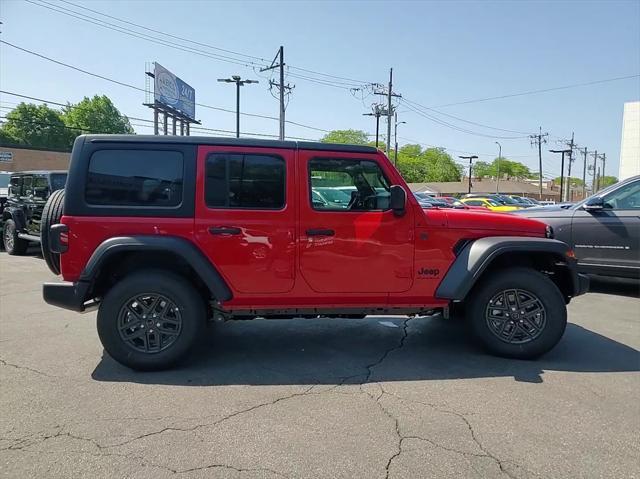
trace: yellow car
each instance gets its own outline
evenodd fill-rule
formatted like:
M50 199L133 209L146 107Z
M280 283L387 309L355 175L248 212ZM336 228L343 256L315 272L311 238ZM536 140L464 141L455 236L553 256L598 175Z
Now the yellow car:
M490 198L483 198L475 197L473 198L469 198L461 199L460 201L465 204L469 206L477 206L484 207L492 211L499 212L507 212L519 210L521 208L514 206L509 206L500 204L494 200Z

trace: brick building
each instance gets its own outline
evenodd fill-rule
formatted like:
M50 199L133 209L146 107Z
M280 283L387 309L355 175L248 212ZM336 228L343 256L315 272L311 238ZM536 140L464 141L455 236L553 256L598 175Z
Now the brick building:
M0 146L0 170L5 171L51 170L67 170L69 165L70 157L70 152L66 151L55 151L31 147L13 146Z

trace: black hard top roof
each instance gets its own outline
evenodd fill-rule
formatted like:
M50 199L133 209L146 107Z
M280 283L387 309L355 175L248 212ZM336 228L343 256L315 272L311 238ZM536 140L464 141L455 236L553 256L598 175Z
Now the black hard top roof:
M271 148L294 149L328 151L339 151L359 153L376 153L378 150L374 147L369 146L337 144L317 142L286 141L243 138L213 137L201 136L146 135L84 135L85 142L121 142L138 143L185 144L208 145L262 147Z

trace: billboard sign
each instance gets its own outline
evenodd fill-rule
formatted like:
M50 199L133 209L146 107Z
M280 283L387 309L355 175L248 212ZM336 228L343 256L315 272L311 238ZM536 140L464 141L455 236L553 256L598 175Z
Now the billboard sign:
M179 111L186 116L195 120L195 89L190 86L158 63L154 63L154 97L155 101L169 107Z

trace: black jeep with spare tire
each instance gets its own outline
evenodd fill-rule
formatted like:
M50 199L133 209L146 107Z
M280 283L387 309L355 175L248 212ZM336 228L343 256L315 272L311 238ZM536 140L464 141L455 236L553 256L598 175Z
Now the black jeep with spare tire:
M45 260L55 271L58 267L57 259L48 254L49 250L47 246L48 235L41 235L41 231L48 231L50 226L59 222L62 215L63 195L67 177L67 171L27 171L12 173L9 181L7 199L2 212L3 240L6 252L11 255L20 255L25 254L30 243L41 243ZM52 201L47 202L51 197Z

